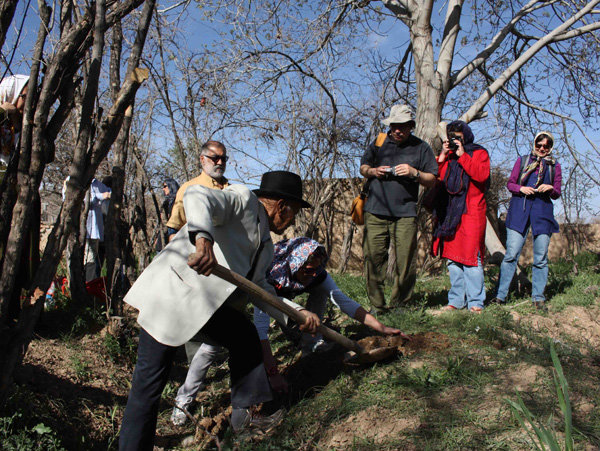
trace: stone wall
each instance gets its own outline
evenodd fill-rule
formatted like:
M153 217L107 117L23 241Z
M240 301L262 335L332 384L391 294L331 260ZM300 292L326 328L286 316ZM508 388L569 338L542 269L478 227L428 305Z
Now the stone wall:
M352 224L349 214L351 204L355 194L359 192L362 181L359 178L351 181L343 180L346 185L346 195L335 199L335 209L333 235L330 239L332 246L328 268L335 271L339 266L343 242L350 229L354 228L349 258L345 270L356 275L363 272L363 254L362 250L363 226L356 226ZM570 225L560 224L561 232L552 236L549 249L549 257L550 261L567 258L587 249L596 252L600 252L600 223L594 224ZM431 232L427 224L421 224L419 228L425 232L419 234L419 247L417 261L417 267L420 272L439 266L439 259L434 259L428 254L431 246ZM531 264L532 260L532 239L530 233L520 257L520 263L524 265ZM321 226L316 239L323 243L327 240L323 231L325 227ZM285 236L294 236L294 231L288 231ZM273 236L275 242L282 238ZM581 247L580 243L585 243Z

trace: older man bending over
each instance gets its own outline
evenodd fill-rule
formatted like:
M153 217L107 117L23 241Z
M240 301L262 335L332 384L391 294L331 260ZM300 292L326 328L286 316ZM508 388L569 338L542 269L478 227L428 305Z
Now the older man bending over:
M142 273L125 298L126 302L139 310L138 322L141 326L137 362L120 433L120 450L152 450L159 403L177 347L196 336L228 349L231 378L232 426L236 432L250 426L271 426L269 418L255 418L248 409L252 406L270 400L272 396L264 366L260 342L255 326L236 306L247 299L230 284L210 274L217 262L251 279L260 286L274 294L273 288L264 277L273 256L273 245L269 231L280 234L293 222L299 210L310 206L302 197L302 183L298 175L285 171L275 171L263 174L260 188L255 195L242 185L232 185L222 190L212 190L198 185L187 188L183 199L187 222L168 245ZM305 321L301 328L308 332L314 332L319 323L318 316L289 301L283 300L304 314ZM279 321L287 322L287 316L256 300L258 306Z

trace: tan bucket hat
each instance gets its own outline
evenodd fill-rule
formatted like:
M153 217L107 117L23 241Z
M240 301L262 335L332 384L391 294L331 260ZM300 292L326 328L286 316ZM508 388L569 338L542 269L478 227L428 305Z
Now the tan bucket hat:
M403 124L404 123L412 122L413 127L415 126L415 122L413 113L410 107L402 104L394 105L391 108L389 117L381 121L386 127L393 123Z

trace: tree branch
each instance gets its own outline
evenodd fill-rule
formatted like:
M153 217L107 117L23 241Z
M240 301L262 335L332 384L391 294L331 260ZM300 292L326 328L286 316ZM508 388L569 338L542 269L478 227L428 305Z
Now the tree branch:
M564 136L567 136L567 132L564 125L567 120L574 123L577 128L586 140L595 151L600 154L600 151L592 139L586 134L585 130L578 121L570 116L548 109L524 100L519 96L510 91L503 86L501 90L520 104L525 106L528 108L535 110L560 118L563 125L563 130ZM593 181L600 186L600 180L592 176L586 169L586 165L582 164L581 163L575 151L569 145L568 147L570 152L573 157L584 173ZM484 76L490 80L494 79L490 75L481 68L478 69Z
M573 30L569 31L557 36L553 40L553 42L557 42L565 40L574 38L593 31L600 29L600 22L595 22L590 24L589 24Z
M538 0L530 0L511 20L502 30L493 37L491 43L474 58L452 77L450 89L459 84L477 68L481 66L493 52L497 49L507 36L514 28L519 20L528 14L547 5L546 1L540 3Z
M460 19L462 11L463 0L450 0L448 6L445 21L444 31L439 53L437 73L438 72L442 80L448 81L444 83L444 92L448 92L450 85L450 78L449 76L452 65L457 37L460 30Z
M504 86L506 82L538 52L543 48L553 41L555 37L561 34L567 29L587 14L600 2L600 0L592 0L583 8L548 34L531 46L504 71L473 104L469 109L461 118L466 122L470 122L475 115L482 109L496 93L500 89Z

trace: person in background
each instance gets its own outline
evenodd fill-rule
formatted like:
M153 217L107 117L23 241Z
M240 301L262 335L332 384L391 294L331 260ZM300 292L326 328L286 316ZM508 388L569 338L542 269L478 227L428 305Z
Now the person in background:
M165 222L169 220L174 205L176 194L180 187L178 183L172 178L165 178L162 184L162 188L164 199L161 205L162 212L165 218ZM154 236L155 248L157 252L161 251L169 240L169 232L165 230L164 235L161 233L162 227L158 227L155 232Z
M86 243L84 257L84 263L86 282L90 281L99 277L101 273L102 263L99 252L99 243L104 241L104 221L103 210L107 209L102 204L108 203L111 196L111 189L103 183L94 178L90 184L89 195L89 207L86 225Z
M548 250L551 234L560 231L554 216L552 200L560 198L562 177L561 167L552 155L554 139L551 133L544 131L537 134L534 139L532 153L524 157L519 157L515 163L506 187L512 194L506 220L507 235L506 244L506 252L500 268L500 273L496 296L491 302L501 304L505 302L527 234L531 230L533 237L532 303L538 309L546 310L544 291L548 277Z
M30 77L27 75L13 75L2 79L0 83L0 164L5 172L10 156L13 152L17 143L17 136L21 129L26 96L28 91L28 82Z
M162 208L166 218L169 219L171 216L172 211L175 201L176 195L180 187L178 183L172 178L165 178L162 188L164 197L164 200L162 204Z
M451 285L448 295L448 303L444 310L454 310L468 307L472 313L481 313L484 307L485 295L483 264L485 250L486 208L485 193L489 185L490 171L490 162L488 152L481 146L474 143L474 136L469 126L464 121L454 121L447 125L448 140L444 141L441 152L438 157L439 175L443 187L434 207L434 214L436 221L432 253L447 259Z
M328 257L324 247L316 241L306 237L299 237L281 241L275 244L274 257L267 275L267 280L275 289L278 296L291 299L303 293L309 293L306 308L322 319L329 300L350 317L385 335L400 335L407 338L399 329L386 326L369 313L359 304L342 292L325 269ZM170 418L175 425L183 425L187 418L184 409L188 409L195 398L198 391L203 388L208 369L218 356L216 352L201 347L192 360L184 383L177 392L176 405ZM274 391L287 391L287 382L279 372L276 360L273 355L268 338L270 323L270 316L255 306L254 311L254 321L261 342L265 368ZM301 340L303 355L313 352L325 352L329 347L320 334L313 335L303 332Z
M202 173L197 177L184 183L177 191L171 214L167 223L168 233L170 239L181 229L186 222L186 214L183 205L183 199L185 192L190 186L199 185L214 189L222 189L230 185L224 175L228 158L226 148L224 144L218 141L210 140L201 146L200 162L202 167Z
M438 168L433 151L429 145L410 133L415 125L411 109L405 105L395 105L391 108L390 116L381 122L390 128L384 142L378 147L378 139L371 144L361 159L360 174L369 180L368 197L364 208L365 214L365 224L363 247L368 297L375 313L382 313L386 311L384 291L390 241L394 243L393 249L396 259L396 268L389 305L395 307L409 302L416 280L416 271L414 267L414 259L417 247L417 211L416 207L420 185L430 187L435 184Z

